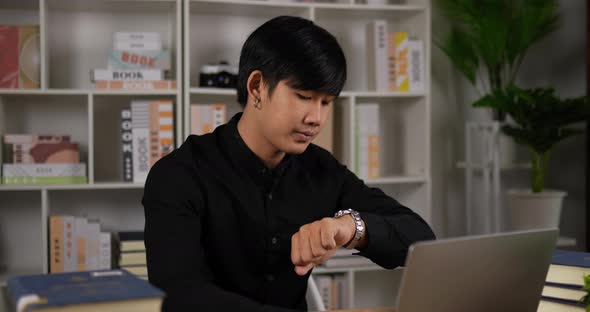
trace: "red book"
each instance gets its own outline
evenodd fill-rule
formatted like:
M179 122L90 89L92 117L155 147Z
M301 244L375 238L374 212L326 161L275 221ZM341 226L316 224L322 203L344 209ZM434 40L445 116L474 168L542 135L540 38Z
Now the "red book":
M17 26L0 26L0 88L18 88L18 75L19 71L18 66L19 30Z

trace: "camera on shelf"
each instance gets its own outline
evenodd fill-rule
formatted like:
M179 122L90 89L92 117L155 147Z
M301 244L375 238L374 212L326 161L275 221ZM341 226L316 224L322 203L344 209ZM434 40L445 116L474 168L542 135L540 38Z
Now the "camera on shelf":
M231 88L236 88L237 84L238 67L230 65L226 61L222 61L217 64L209 64L201 66L199 83L199 87Z

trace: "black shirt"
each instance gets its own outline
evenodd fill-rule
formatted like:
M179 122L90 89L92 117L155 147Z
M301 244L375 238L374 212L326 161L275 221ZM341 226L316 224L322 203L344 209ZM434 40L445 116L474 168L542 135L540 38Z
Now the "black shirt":
M302 154L285 156L279 165L271 170L249 149L239 135L236 125L241 115L237 113L228 124L219 127L211 134L200 136L190 135L180 148L155 163L147 179L142 203L145 211L145 240L149 281L167 293L162 309L171 311L277 311L306 310L305 296L308 276L298 276L291 261L291 237L301 226L326 217L331 217L340 209L351 208L360 212L367 229L368 247L360 253L384 268L393 268L403 265L409 245L416 241L433 239L434 235L429 226L416 214L379 190L367 186L328 152L312 143Z

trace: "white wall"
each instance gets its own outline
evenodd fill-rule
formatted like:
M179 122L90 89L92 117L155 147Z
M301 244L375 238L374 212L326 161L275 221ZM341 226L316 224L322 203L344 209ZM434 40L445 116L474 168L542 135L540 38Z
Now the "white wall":
M437 48L433 47L432 54L432 150L434 156L432 160L433 176L433 226L439 236L465 236L464 172L456 167L456 162L463 159L464 147L464 130L465 120L479 120L486 114L485 110L470 108L471 102L477 98L470 84L452 68L446 56ZM560 1L562 18L561 27L552 35L531 49L521 69L519 83L525 87L553 85L561 96L577 96L586 94L586 1L580 0ZM565 201L560 229L563 235L576 237L578 241L578 249L585 249L585 160L589 158L585 154L585 136L580 136L557 146L550 164L547 182L547 188L567 190L568 195ZM503 173L502 178L503 188L528 187L528 171L518 170ZM435 34L449 26L434 7L433 16L433 30ZM481 226L485 220L475 220ZM529 155L520 155L523 160Z

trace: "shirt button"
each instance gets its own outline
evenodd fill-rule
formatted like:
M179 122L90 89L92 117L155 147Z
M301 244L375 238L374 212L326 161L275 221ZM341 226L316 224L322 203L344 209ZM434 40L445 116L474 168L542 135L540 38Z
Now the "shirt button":
M269 283L270 282L274 281L275 278L274 275L270 274L268 274L266 275L266 279Z
M273 197L272 193L269 193L268 195L268 199L271 200L273 199Z
M275 245L279 242L278 241L277 237L273 237L271 240L272 244Z

